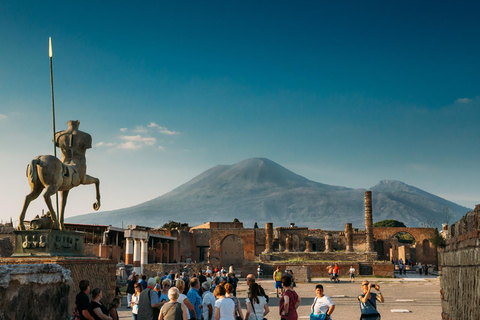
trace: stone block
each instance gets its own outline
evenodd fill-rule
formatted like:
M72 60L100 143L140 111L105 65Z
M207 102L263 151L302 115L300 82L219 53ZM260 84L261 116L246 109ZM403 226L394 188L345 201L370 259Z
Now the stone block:
M12 257L35 256L83 256L84 240L84 233L44 229L39 229L37 230L14 231L15 237L14 253Z

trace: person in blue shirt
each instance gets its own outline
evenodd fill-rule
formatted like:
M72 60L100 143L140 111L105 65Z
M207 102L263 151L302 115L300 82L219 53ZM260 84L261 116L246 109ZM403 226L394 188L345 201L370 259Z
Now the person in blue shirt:
M378 313L376 303L379 302L384 303L384 298L381 292L380 293L380 288L378 284L371 284L366 280L362 282L362 286L363 294L359 295L358 299L360 303L361 313L362 318L368 318L372 320L380 319L380 314ZM378 292L376 293L370 292L373 288Z
M198 279L196 278L192 278L190 282L190 289L187 294L187 297L190 302L194 307L196 315L198 320L202 320L202 310L201 312L202 304L202 299L198 291L200 288L200 283Z

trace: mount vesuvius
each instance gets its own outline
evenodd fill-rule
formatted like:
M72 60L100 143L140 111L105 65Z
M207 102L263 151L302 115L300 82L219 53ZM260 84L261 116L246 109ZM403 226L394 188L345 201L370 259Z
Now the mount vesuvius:
M192 226L209 221L232 221L237 218L244 223L245 227L252 227L254 223L274 222L274 226L287 226L291 221L300 226L336 230L343 230L346 222L351 222L355 228L364 228L364 189L356 189L328 185L312 181L291 171L268 159L262 158L254 158L245 160L233 165L217 165L170 192L151 200L131 207L110 211L86 214L68 218L66 222L77 223L93 223L120 226L130 224L158 227L171 220L185 222ZM386 219L394 219L404 222L407 226L414 227L428 221L434 221L438 227L445 217L445 207L450 208L453 222L465 214L469 209L399 181L391 180L384 180L372 188L374 222Z

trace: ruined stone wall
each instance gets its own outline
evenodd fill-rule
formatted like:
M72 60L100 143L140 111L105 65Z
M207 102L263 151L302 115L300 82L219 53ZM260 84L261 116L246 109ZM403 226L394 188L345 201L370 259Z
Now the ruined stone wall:
M262 262L274 261L299 260L304 260L305 262L314 261L352 261L356 262L361 261L370 261L372 262L376 260L376 253L356 252L331 252L327 253L323 252L314 252L292 253L278 253L276 252L271 254L263 254L259 257Z
M265 249L266 243L266 230L263 228L255 228L255 255L257 255L257 256L262 253Z
M0 319L10 320L19 319L55 319L64 320L69 318L69 294L72 290L73 281L70 275L70 271L55 264L42 264L40 265L25 264L21 265L0 265Z
M462 219L451 225L449 229L451 237L446 240L446 247L439 250L439 264L441 268L441 281L442 319L447 320L474 319L478 319L480 312L480 211L480 205L477 205L474 211L468 212Z
M13 242L11 238L12 237L6 237L4 238L0 238L0 257L8 257L12 255L13 253Z
M153 264L143 265L143 272L148 278L157 276L157 272L161 272L163 274L167 272L173 271L175 273L180 273L184 272L185 263L159 263ZM207 263L197 263L195 264L187 264L187 274L190 275L197 274L201 271L206 269L208 265Z
M75 303L75 296L79 293L78 285L81 280L86 279L90 281L90 286L92 290L97 287L102 289L103 293L102 303L107 304L115 297L116 275L116 264L111 260L105 260L96 258L80 257L41 257L35 258L0 258L0 266L5 265L15 265L36 264L40 265L49 264L56 264L70 271L70 276L72 280L71 288L68 294L68 314L72 315ZM43 317L31 318L25 319L47 319ZM52 317L48 319L64 319Z

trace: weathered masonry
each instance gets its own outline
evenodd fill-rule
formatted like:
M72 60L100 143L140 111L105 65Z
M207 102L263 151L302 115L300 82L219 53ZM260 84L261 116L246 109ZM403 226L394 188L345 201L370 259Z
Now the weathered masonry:
M452 320L479 319L480 315L480 205L476 205L475 210L467 213L464 217L449 227L445 248L439 251L439 263L442 272L441 283L442 315L442 320Z

